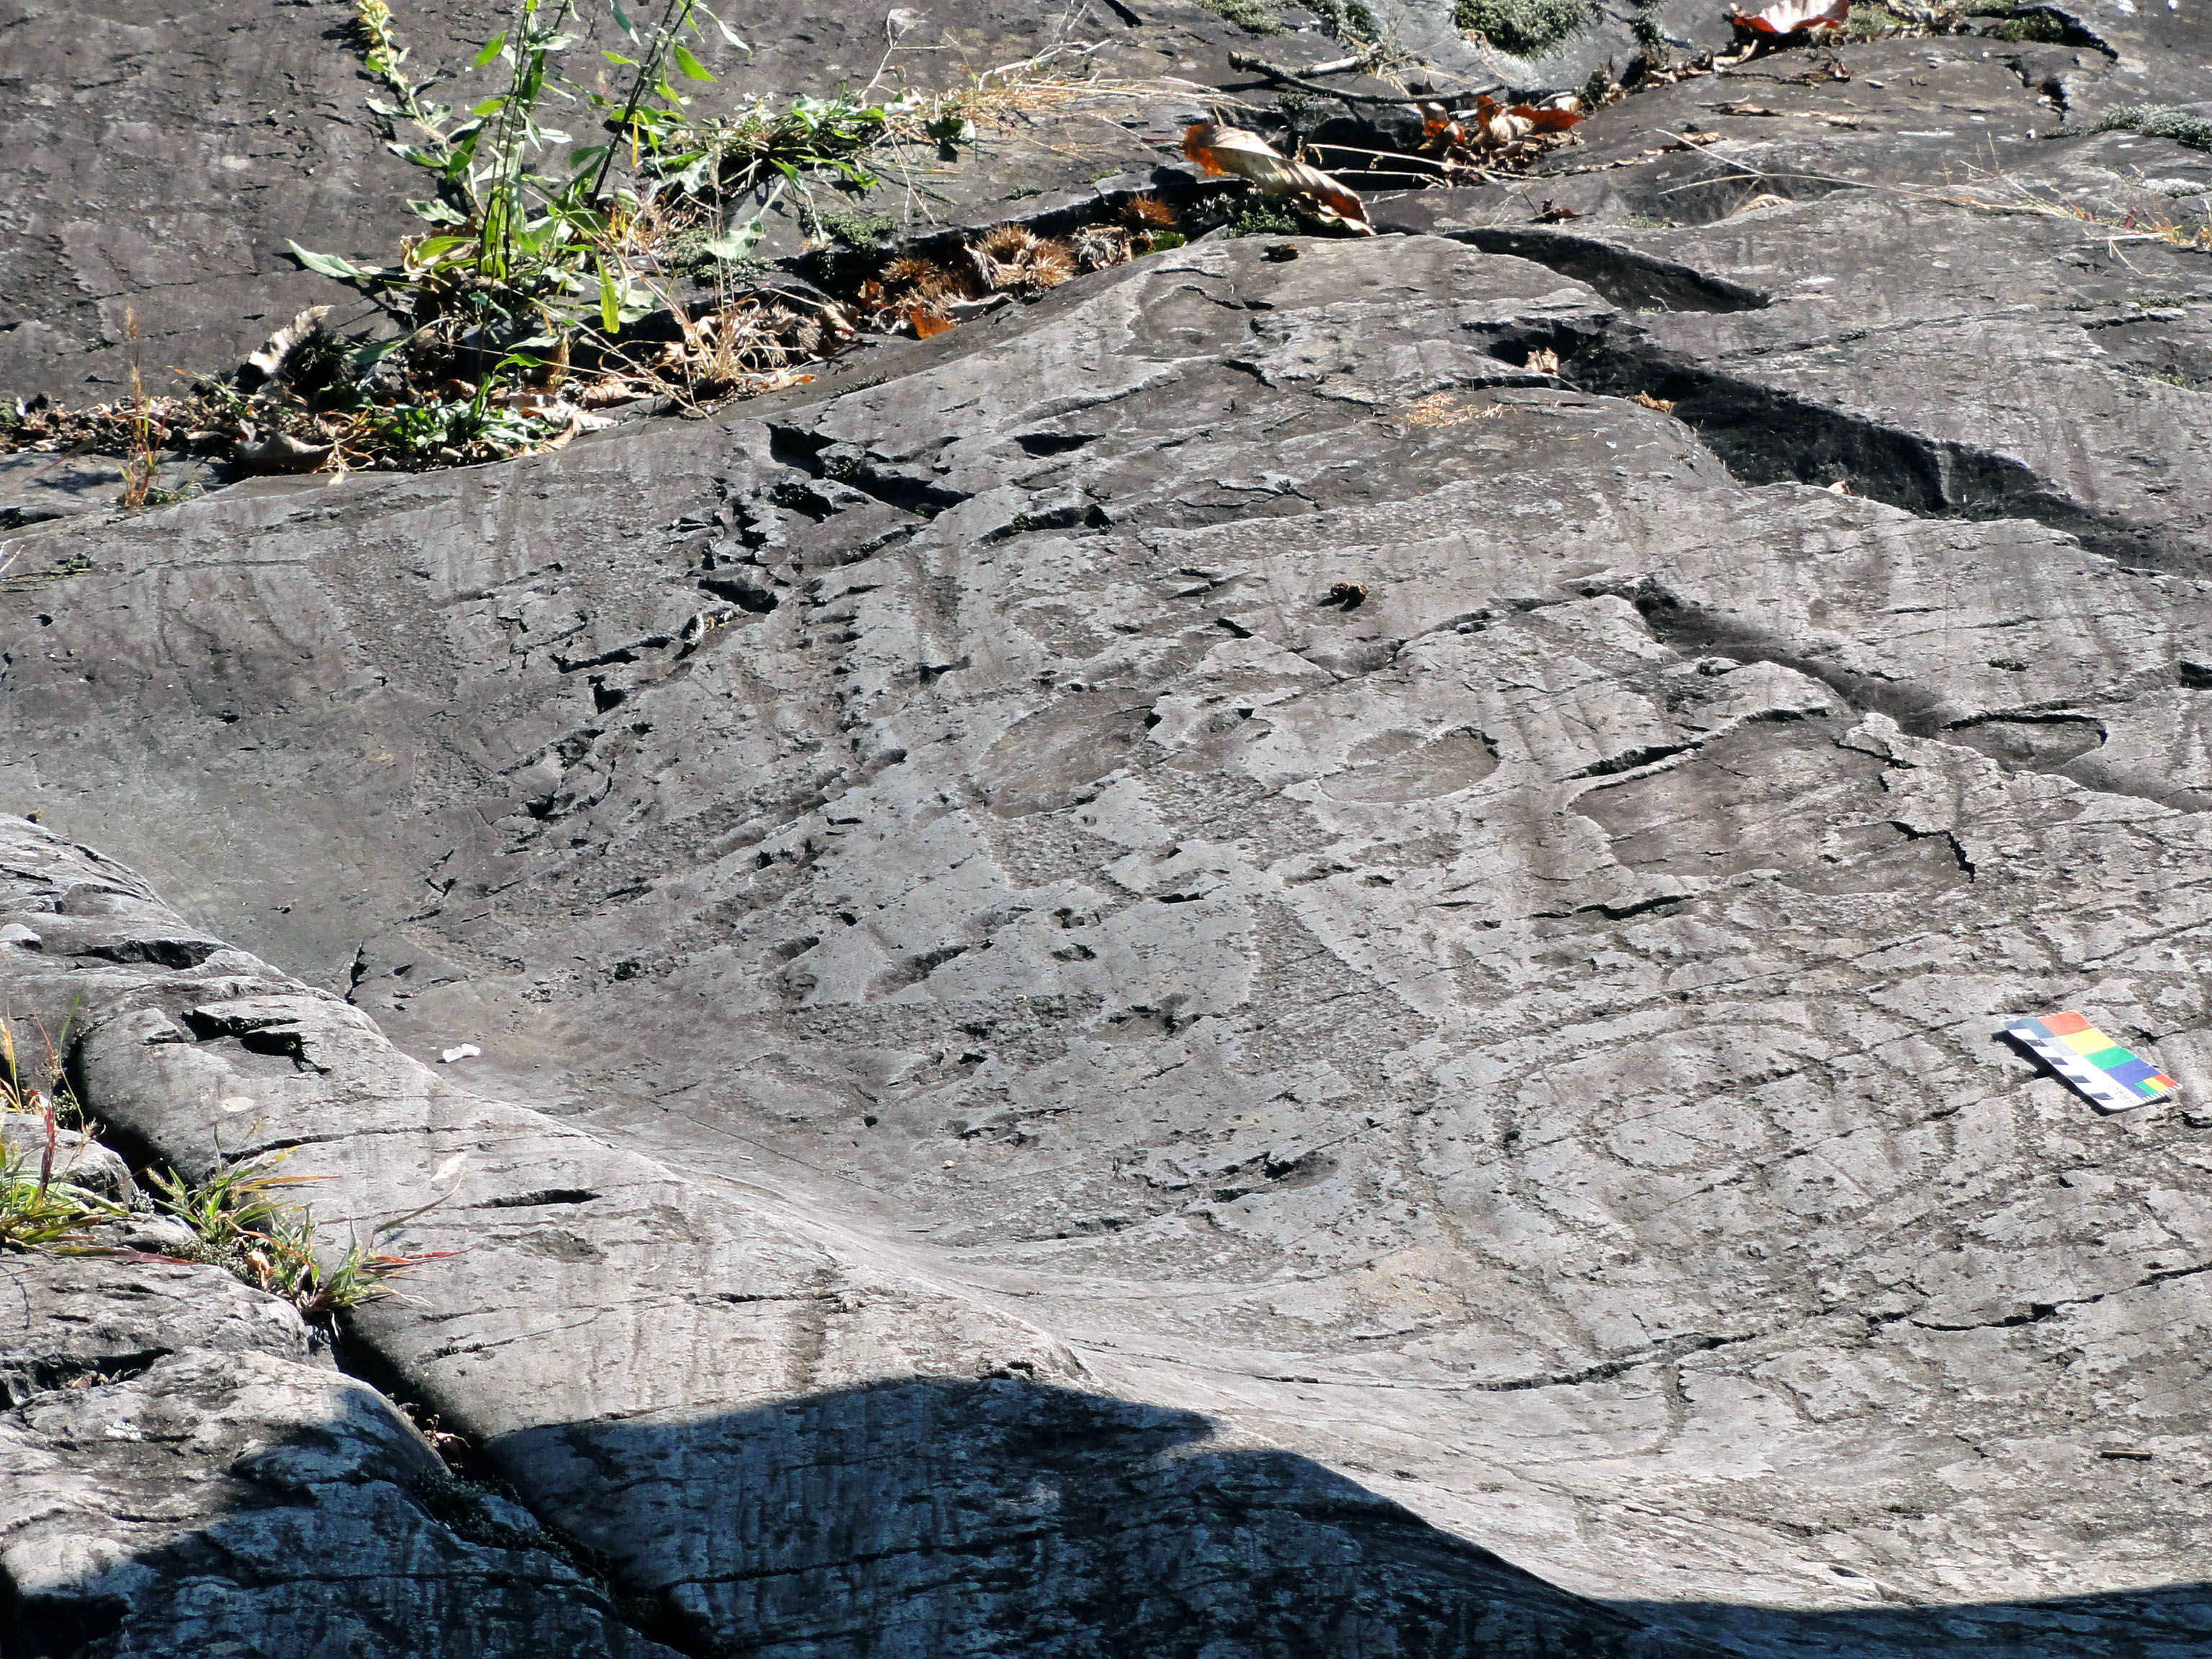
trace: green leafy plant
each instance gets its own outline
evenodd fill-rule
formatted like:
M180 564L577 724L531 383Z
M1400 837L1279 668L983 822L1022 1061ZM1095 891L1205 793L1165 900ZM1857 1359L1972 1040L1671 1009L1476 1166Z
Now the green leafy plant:
M388 1281L435 1259L456 1254L449 1250L408 1255L384 1250L378 1246L422 1213L421 1208L377 1224L366 1243L357 1237L328 1266L316 1249L316 1227L309 1206L291 1201L289 1189L313 1184L323 1177L289 1176L278 1172L290 1152L285 1150L220 1164L215 1172L199 1183L188 1183L173 1171L156 1171L149 1178L157 1207L183 1223L196 1236L191 1258L224 1267L247 1284L282 1297L308 1316L326 1315L398 1293Z
M1310 216L1284 199L1251 192L1238 197L1230 204L1224 223L1224 234L1231 239L1262 235L1307 235L1332 234L1332 228Z
M0 1249L21 1250L52 1249L84 1244L94 1229L126 1213L118 1206L52 1173L51 1146L37 1157L0 1148Z
M13 1023L0 1017L0 1112L31 1127L35 1150L19 1152L0 1140L0 1249L21 1250L59 1249L82 1244L94 1228L125 1212L116 1204L66 1179L68 1170L61 1163L60 1130L64 1115L76 1115L54 1041L44 1040L45 1062L37 1080L20 1048Z

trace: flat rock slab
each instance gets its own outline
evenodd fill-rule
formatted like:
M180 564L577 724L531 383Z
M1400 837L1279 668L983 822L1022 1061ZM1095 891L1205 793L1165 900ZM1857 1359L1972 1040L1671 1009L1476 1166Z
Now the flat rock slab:
M208 1267L36 1261L26 1320L67 1328L0 1361L25 1398L9 1433L37 1479L14 1487L26 1522L4 1559L21 1609L14 1634L124 1630L131 1653L259 1632L289 1651L342 1638L359 1623L447 1643L405 1651L664 1653L607 1615L612 1604L539 1529L541 1516L694 1647L798 1655L1012 1641L1027 1653L1093 1653L1101 1637L1146 1649L1220 1641L1261 1651L1327 1629L1334 1651L1431 1653L1659 1655L1672 1650L1636 1620L1566 1595L1324 1468L1194 1413L1110 1398L1072 1352L1018 1320L902 1270L879 1249L697 1184L529 1110L467 1094L391 1048L363 1014L229 949L174 967L123 946L180 931L129 876L15 819L0 821L9 927L91 910L105 919L69 941L15 945L8 993L38 1012L67 1005L78 1018L71 1059L105 1120L198 1180L230 1159L289 1147L287 1171L313 1177L330 1245L376 1233L390 1249L441 1254L401 1296L356 1309L346 1332L366 1361L471 1439L528 1508L455 1492L435 1455L385 1399L361 1383L265 1355L306 1344L296 1315L240 1333L223 1304L267 1301ZM258 1589L209 1615L189 1588L210 1550ZM191 1318L156 1340L149 1297L213 1273ZM313 1519L260 1505L233 1526L239 1479L305 1492ZM343 1602L320 1590L334 1559L353 1563ZM233 1486L204 1486L185 1454L222 1469ZM416 1213L380 1233L390 1202ZM107 1449L155 1441L160 1457ZM153 1498L180 1480L192 1502Z
M277 486L35 538L59 578L4 605L9 795L143 874L17 823L1 850L0 965L15 999L93 1008L76 1058L94 1109L196 1170L223 1150L296 1143L342 1228L441 1200L403 1238L467 1248L353 1324L396 1380L468 1429L535 1510L702 1632L795 1654L871 1632L1073 1652L1098 1628L1159 1647L1180 1629L1256 1652L1322 1606L1359 1609L1336 1650L1946 1654L1968 1638L2035 1659L2183 1653L2203 1616L2207 1200L2205 614L2203 393L2158 374L2203 350L2203 254L1981 187L1906 184L1960 151L1899 99L1878 141L1789 113L1829 94L1807 82L1717 156L1623 125L1574 221L1494 188L1387 205L1378 240L1198 242L921 342L880 345L720 422L624 428L508 467ZM1999 1037L2011 1018L2071 1006L2183 1081L2176 1107L2104 1119ZM1917 41L1941 108L2024 115L2041 82ZM2021 144L2055 192L2144 158L2114 134ZM1823 187L1758 206L1726 192L1818 172ZM2159 140L2143 179L2194 179L2192 154Z

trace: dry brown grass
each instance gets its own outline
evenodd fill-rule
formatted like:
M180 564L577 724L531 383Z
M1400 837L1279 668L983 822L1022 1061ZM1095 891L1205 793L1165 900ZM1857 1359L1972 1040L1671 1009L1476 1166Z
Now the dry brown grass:
M1494 402L1478 404L1464 404L1454 392L1438 391L1415 400L1393 411L1395 418L1407 426L1433 428L1457 427L1477 420L1499 418L1504 413L1504 405Z

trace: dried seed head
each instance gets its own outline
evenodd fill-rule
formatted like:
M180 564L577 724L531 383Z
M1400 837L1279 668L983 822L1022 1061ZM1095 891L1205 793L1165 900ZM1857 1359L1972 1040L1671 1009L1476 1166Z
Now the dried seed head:
M926 290L944 280L945 273L934 262L919 256L907 254L891 261L884 270L881 281L885 290L894 292L902 289Z
M1078 231L1070 240L1070 249L1079 270L1087 272L1109 268L1127 262L1132 256L1132 238L1128 231L1116 225L1093 225Z
M1126 199L1121 209L1122 216L1133 228L1140 230L1172 228L1177 223L1177 216L1173 209L1154 195L1139 195Z
M1000 225L986 234L978 245L981 252L993 260L1003 264L1019 263L1042 240L1024 226L1010 222Z
M824 337L823 325L815 317L793 315L789 326L781 333L787 352L798 356L811 357L820 355Z
M1030 287L1048 289L1069 280L1079 272L1076 257L1066 243L1055 240L1040 240L1022 263L1021 276Z

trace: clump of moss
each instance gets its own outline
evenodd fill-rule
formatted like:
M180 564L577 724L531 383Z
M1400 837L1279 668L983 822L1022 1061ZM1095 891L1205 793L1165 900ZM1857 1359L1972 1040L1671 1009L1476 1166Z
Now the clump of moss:
M1334 228L1308 216L1284 198L1267 197L1253 192L1238 198L1229 206L1224 228L1228 238L1262 235L1310 235L1334 234Z
M802 229L819 240L837 242L859 251L873 248L898 230L898 222L889 214L831 206L824 208L809 208L801 212Z
M2059 44L2066 40L2067 26L2062 19L2051 13L2042 11L2030 11L2015 14L1995 30L1996 38L2009 43Z
M2127 131L2148 137L2167 138L2191 148L2212 151L2212 120L2184 109L2168 106L2134 105L2115 109L2083 131L2091 134L2112 131Z
M1583 29L1591 15L1589 0L1455 0L1453 15L1455 27L1482 37L1495 48L1525 58L1542 56Z
M1262 0L1197 0L1202 7L1251 35L1265 37L1284 35L1290 32L1279 15Z
M1875 0L1855 0L1850 7L1846 31L1849 37L1855 40L1870 40L1910 27L1908 21L1901 15Z

